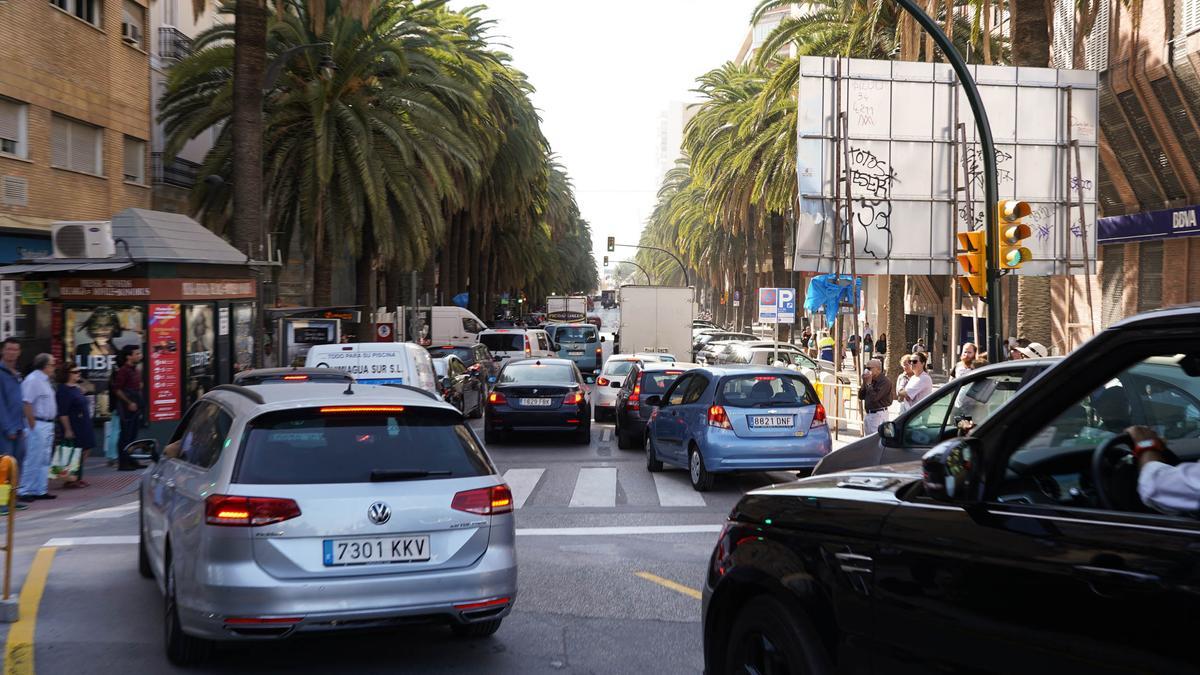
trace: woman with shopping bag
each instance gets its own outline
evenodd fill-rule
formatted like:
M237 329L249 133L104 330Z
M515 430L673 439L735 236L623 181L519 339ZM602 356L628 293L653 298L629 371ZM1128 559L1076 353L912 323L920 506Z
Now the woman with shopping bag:
M59 384L56 394L60 427L60 442L56 447L52 464L65 474L65 488L80 488L89 485L83 478L84 461L95 444L94 427L87 400L80 386L82 376L81 369L73 363L65 362L59 370L57 379Z

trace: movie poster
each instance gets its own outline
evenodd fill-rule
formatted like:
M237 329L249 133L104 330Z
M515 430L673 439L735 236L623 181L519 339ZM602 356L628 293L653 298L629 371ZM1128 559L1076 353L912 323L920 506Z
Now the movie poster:
M143 347L143 308L113 305L100 305L90 308L66 307L64 326L66 353L73 356L74 362L84 373L84 378L106 391L107 382L115 367L116 354L125 346Z
M178 304L152 304L150 308L149 335L150 351L147 362L149 367L149 420L154 422L180 419L182 411L180 395L180 360L179 349L181 310Z
M215 385L214 313L212 304L186 305L186 331L185 340L186 348L185 355L187 367L186 394L186 404L189 406Z

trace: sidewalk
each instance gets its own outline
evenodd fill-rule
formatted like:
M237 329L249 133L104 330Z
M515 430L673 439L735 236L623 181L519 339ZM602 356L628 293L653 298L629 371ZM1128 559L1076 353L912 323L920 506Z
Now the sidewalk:
M108 467L105 457L86 457L83 475L84 480L90 484L86 488L64 488L61 480L50 479L49 494L57 495L55 500L40 500L27 503L28 508L18 513L18 519L22 514L47 513L60 510L75 508L88 503L126 493L133 493L144 471L117 471L115 467Z

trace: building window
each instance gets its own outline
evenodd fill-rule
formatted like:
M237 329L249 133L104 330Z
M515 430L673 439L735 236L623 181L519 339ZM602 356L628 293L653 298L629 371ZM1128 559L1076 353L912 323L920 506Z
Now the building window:
M103 129L58 115L52 115L52 166L98 175L102 175L102 149Z
M1176 15L1177 26L1175 34L1175 39L1181 39L1196 31L1200 31L1200 0L1178 0Z
M144 25L144 8L131 0L124 0L122 19L122 40L128 45L140 47L143 41Z
M146 142L132 137L124 136L124 181L142 184L146 183L145 165L146 147Z
M95 26L99 27L101 18L100 14L101 0L50 0L50 4Z
M1164 245L1161 240L1140 242L1139 249L1138 290L1137 311L1141 313L1162 307L1163 275L1163 261Z
M27 123L27 105L7 99L0 98L0 154L8 155L27 159L27 143L26 139Z

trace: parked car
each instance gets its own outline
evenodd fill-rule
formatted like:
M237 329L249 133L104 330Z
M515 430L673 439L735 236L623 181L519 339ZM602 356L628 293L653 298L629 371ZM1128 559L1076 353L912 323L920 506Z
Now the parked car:
M717 325L710 321L695 319L692 322L693 331L694 330L706 329L717 330L721 329Z
M1062 357L1013 360L982 366L941 386L910 409L872 433L839 449L822 459L812 473L817 475L858 468L917 460L933 446L959 434L959 422L968 421L975 425L981 424L1031 380L1058 362Z
M380 385L389 384L402 384L416 386L435 394L439 391L430 356L424 348L412 342L396 343L352 343L315 345L307 352L305 366L311 368L331 368L343 371L353 376L357 382Z
M583 372L594 372L600 369L602 362L602 344L606 339L599 334L597 326L586 323L561 323L549 325L546 329L551 338L558 357L573 361Z
M800 374L782 368L734 366L698 368L681 375L662 396L647 396L645 403L655 408L647 424L644 444L649 472L661 471L665 463L688 469L693 489L704 492L712 488L715 474L740 471L809 470L831 450L831 439L826 423L826 413L810 383Z
M1151 312L1116 323L1036 377L966 435L939 443L918 461L833 473L750 492L735 506L710 558L704 590L704 646L707 672L1122 672L1195 672L1194 621L1200 577L1195 550L1200 532L1195 503L1159 491L1161 479L1143 479L1127 427L1139 420L1154 431L1172 453L1148 464L1159 478L1172 476L1166 464L1200 461L1200 305ZM1129 625L1129 617L1153 616L1152 626ZM1027 607L1052 607L1054 611L1026 612Z
M506 329L488 329L479 334L479 342L488 348L497 362L503 364L511 360L533 357L553 358L556 352L552 340L544 329L508 328Z
M234 384L246 386L269 383L289 382L293 383L312 382L354 382L354 377L346 372L331 368L317 368L284 367L280 368L269 368L246 370L236 373L233 379Z
M165 647L168 660L179 666L199 663L215 643L259 641L308 633L398 627L411 622L445 623L461 636L486 636L496 632L517 596L517 568L511 494L488 455L458 411L429 392L404 385L355 387L352 397L338 384L216 386L189 409L160 455L154 439L136 441L134 449L151 455L156 463L143 475L139 489L138 571L156 582L165 602Z
M635 449L643 447L646 424L654 408L642 404L646 398L653 395L662 395L678 376L697 367L697 364L655 361L640 361L634 363L617 392L614 407L615 433L618 449Z
M719 340L729 340L752 341L760 339L753 334L747 333L724 331L717 331L707 330L693 336L692 350L693 360L708 343Z
M474 377L479 380L480 384L486 392L488 378L498 374L500 366L484 343L477 343L469 346L463 346L447 345L427 348L432 358L437 358L453 354L462 360Z
M715 340L707 343L696 355L696 362L703 365L719 365L736 347L746 344L743 340Z
M720 364L780 365L802 373L815 383L817 376L822 373L832 375L837 372L834 362L811 359L798 346L786 343L756 342L736 343L719 354ZM849 379L843 374L838 374L839 382L848 383Z
M433 359L434 370L438 377L441 397L472 419L481 417L486 396L486 388L468 369L461 359L453 354Z
M609 357L597 378L593 390L594 419L598 422L612 421L614 412L617 394L626 377L633 367L644 360L638 356L621 354Z
M489 395L485 415L485 440L489 443L502 443L511 432L532 431L571 431L576 443L585 444L590 442L590 400L584 384L588 382L574 363L565 359L546 358L514 360L504 365Z

